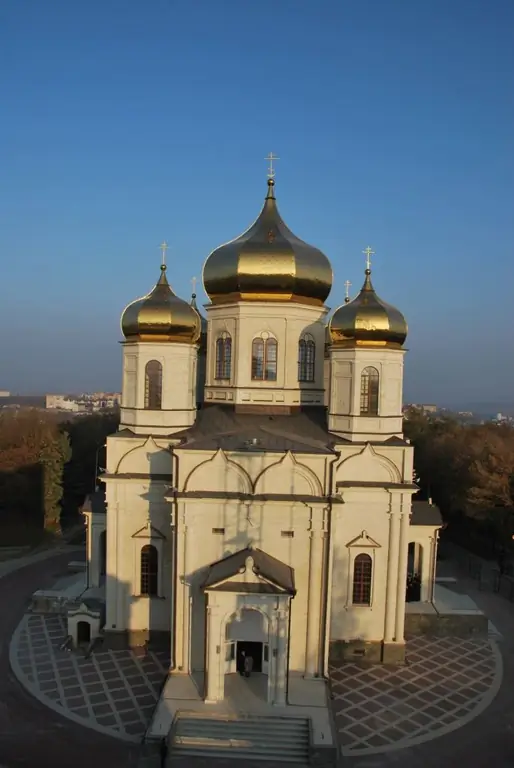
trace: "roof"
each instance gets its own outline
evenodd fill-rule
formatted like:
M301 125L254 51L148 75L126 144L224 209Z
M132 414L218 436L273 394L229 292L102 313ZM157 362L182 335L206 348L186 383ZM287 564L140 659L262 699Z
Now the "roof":
M86 498L82 508L83 512L92 512L93 514L106 513L106 503L105 494L103 490L99 490L89 494Z
M441 526L443 523L441 514L439 508L427 501L413 501L412 506L411 525L432 526Z
M238 413L233 406L208 405L198 411L196 422L192 427L174 434L173 438L181 441L179 449L214 450L221 449L231 451L262 451L318 453L332 453L334 445L345 441L328 431L326 413L324 407L310 407L291 414L270 414L265 412L256 414Z
M294 579L294 570L283 562L260 550L247 547L214 563L210 566L202 586L205 589L214 587L224 581L240 573L244 573L247 559L252 557L253 563L253 570L255 574L291 593L295 594ZM248 585L250 589L255 589L255 585Z

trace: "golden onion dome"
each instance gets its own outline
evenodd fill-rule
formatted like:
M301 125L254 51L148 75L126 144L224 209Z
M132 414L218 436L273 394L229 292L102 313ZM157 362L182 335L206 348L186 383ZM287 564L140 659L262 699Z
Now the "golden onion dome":
M274 181L272 177L268 181L268 191L262 211L252 226L239 237L215 249L206 260L203 271L203 279L205 290L214 305L234 301L286 301L317 305L323 305L330 292L332 284L332 270L328 258L318 249L302 241L289 230L279 214L274 193Z
M206 318L202 315L198 309L196 299L196 293L193 292L192 295L190 305L198 314L200 319L200 345L202 349L206 349L207 345L207 326L208 326Z
M388 304L378 297L371 282L371 271L368 267L365 271L365 281L361 290L357 297L353 301L348 300L334 312L329 324L331 343L336 346L376 346L392 348L400 348L406 340L408 328L405 318L399 310Z
M192 344L197 342L200 336L201 322L199 313L185 301L176 296L172 290L166 277L166 267L164 263L161 267L161 275L153 290L147 295L134 301L125 308L121 320L121 329L126 339L130 341L157 342L176 342Z

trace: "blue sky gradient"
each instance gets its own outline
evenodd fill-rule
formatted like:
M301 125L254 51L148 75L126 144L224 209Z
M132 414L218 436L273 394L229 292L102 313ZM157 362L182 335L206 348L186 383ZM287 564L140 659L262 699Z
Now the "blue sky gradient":
M0 305L2 373L0 387L22 392L120 389L121 367L119 317L126 303L149 290L158 278L161 240L169 240L169 278L178 295L188 296L210 250L243 231L258 215L266 189L266 153L278 153L276 192L281 214L297 235L321 248L330 257L336 278L328 303L333 309L343 301L346 278L358 289L363 279L363 248L370 243L375 251L373 278L378 294L404 311L410 325L405 388L406 400L448 402L514 399L513 308L514 258L514 3L510 0L261 0L252 3L239 0L88 0L5 0L0 10L0 160L0 253L3 289Z

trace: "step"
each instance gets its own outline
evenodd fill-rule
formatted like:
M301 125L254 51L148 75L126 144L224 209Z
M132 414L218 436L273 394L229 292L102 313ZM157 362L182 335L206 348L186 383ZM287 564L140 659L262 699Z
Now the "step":
M218 723L214 721L203 722L198 720L191 722L178 722L176 726L176 731L182 733L186 731L203 731L207 730L216 731L252 731L256 733L286 733L293 736L310 733L307 725L301 727L297 725L293 726L286 725L281 727L274 726L265 726L259 723L247 723L241 721L230 723Z
M271 735L263 732L247 731L243 730L221 731L206 729L198 729L194 731L184 731L176 732L174 738L175 743L185 743L185 740L197 739L228 740L245 740L246 743L253 742L257 744L262 743L296 747L300 745L304 748L308 747L309 743L309 738L308 734L289 735L276 733Z
M257 754L252 750L237 750L236 754L233 749L206 750L175 747L173 749L173 755L193 757L220 758L252 760L266 762L281 762L294 764L298 768L306 768L309 764L307 757L303 753L301 759L299 756L277 755L267 754L269 755L261 755Z
M289 720L286 718L267 721L256 718L249 718L243 717L235 719L214 718L210 717L206 718L194 718L184 717L179 715L177 718L177 724L186 724L196 726L199 724L209 724L221 727L232 727L244 724L251 727L269 728L273 729L308 730L308 720L304 719L300 720L293 719Z

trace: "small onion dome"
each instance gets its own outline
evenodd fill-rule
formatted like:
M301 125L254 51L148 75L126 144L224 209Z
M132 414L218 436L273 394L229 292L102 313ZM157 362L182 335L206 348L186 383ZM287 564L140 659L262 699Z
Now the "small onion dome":
M201 323L199 313L185 301L176 296L169 285L166 276L166 267L163 263L161 267L161 275L156 285L148 295L134 301L125 308L121 320L121 329L126 339L130 341L196 343L200 337Z
M268 181L268 191L262 211L252 226L239 237L215 249L206 260L203 270L203 281L206 292L214 305L236 301L286 301L316 305L323 305L330 292L332 284L332 270L328 258L319 250L296 237L288 228L279 214L274 193L274 181L271 177Z
M207 326L208 326L206 318L200 313L197 306L196 297L196 293L193 293L191 299L190 306L198 313L200 320L201 327L200 338L200 345L202 350L206 349L207 345Z
M371 269L365 269L366 276L364 284L359 294L355 299L344 304L337 309L333 315L329 324L331 343L336 346L375 346L393 348L400 348L406 340L408 328L405 318L399 310L388 304L378 297L371 283Z

